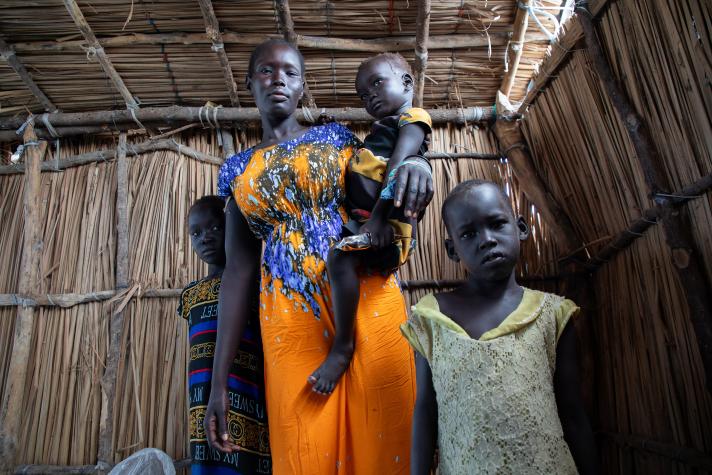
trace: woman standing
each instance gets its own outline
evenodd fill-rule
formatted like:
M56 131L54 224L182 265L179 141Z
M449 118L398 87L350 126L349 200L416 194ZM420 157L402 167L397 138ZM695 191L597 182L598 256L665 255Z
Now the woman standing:
M331 243L339 237L345 217L343 208L345 167L359 142L347 128L336 123L305 128L296 121L295 112L303 93L304 63L300 53L286 42L272 40L257 46L250 59L247 82L261 115L263 134L261 144L230 158L220 171L219 193L232 196L226 210L226 264L220 296L218 336L211 396L205 419L209 439L215 448L228 452L242 450L231 442L236 437L225 424L227 368L235 353L259 279L260 323L264 349L268 417L274 473L406 473L409 469L410 420L415 396L413 355L398 329L406 317L404 301L395 276L364 275L361 286L362 295L355 322L355 351L351 365L329 398L313 392L307 376L325 359L335 335L325 261ZM432 182L426 171L419 167L404 167L399 177L395 202L415 213L432 197Z

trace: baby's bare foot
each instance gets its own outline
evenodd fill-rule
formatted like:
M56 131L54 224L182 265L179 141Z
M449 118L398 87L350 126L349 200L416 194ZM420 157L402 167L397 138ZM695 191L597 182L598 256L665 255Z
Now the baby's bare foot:
M339 379L348 367L352 358L353 352L353 348L348 348L338 347L334 345L326 359L315 372L310 375L308 380L313 386L313 391L324 395L328 395L332 393Z

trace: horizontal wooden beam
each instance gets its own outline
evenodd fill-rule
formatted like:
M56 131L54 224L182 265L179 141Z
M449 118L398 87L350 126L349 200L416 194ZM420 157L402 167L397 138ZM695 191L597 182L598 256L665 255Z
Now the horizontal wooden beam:
M150 140L137 144L131 144L127 145L126 156L134 156L149 152L163 150L170 150L197 160L215 165L222 165L223 159L199 151L191 147L183 145L172 139L161 139L159 140ZM41 171L46 172L55 172L74 167L96 162L106 162L115 160L117 149L108 149L106 150L100 150L70 157L61 160L41 162ZM4 175L24 173L25 168L24 163L19 163L15 165L10 165L0 166L0 175Z
M106 111L71 113L56 113L48 115L48 119L54 127L105 125L110 125L118 123L129 123L134 120L129 110L116 110ZM199 122L206 114L205 107L170 106L168 107L147 107L135 111L136 118L142 122L150 122L164 124ZM428 110L434 124L449 123L464 124L468 122L488 122L495 118L494 107L468 107L461 109L432 109ZM243 122L241 123L259 122L260 116L257 108L244 108L222 107L215 110L209 110L209 115L220 123ZM324 113L338 121L355 122L372 122L373 118L363 108L324 108ZM15 130L23 124L24 120L18 117L0 119L0 130ZM297 110L297 119L303 120L302 110ZM36 129L44 126L43 122L37 122Z
M695 449L649 439L641 436L616 433L603 432L599 434L624 448L631 448L663 457L667 459L682 463L689 466L702 469L706 472L712 472L712 455Z
M38 86L30 75L21 61L17 57L13 48L4 41L4 39L0 38L0 55L16 73L48 113L57 111L57 108Z
M377 53L391 51L412 51L416 44L416 36L403 36L368 39L356 39L321 36L295 35L298 47L328 50ZM211 44L210 40L203 33L158 33L154 34L134 33L125 35L97 38L104 47L117 47L151 45L182 45ZM438 35L430 36L428 42L428 50L451 49L486 48L493 46L505 46L512 34L508 32L493 32L488 35L474 34ZM72 40L66 41L56 40L52 41L19 42L12 45L15 51L23 53L28 52L47 52L80 51L88 45L85 40ZM282 38L282 35L247 34L224 31L222 35L223 44L236 44L255 46L268 39ZM543 33L531 32L526 34L526 43L549 43L548 39Z

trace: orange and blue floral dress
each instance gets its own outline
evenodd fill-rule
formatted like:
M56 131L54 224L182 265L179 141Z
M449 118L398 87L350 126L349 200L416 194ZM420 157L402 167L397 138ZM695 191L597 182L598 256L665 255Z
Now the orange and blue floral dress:
M407 320L404 300L394 276L371 275L362 277L360 302L355 320L355 351L351 364L331 395L327 397L314 393L306 378L326 359L334 337L334 323L325 261L329 248L339 237L347 214L343 208L346 166L360 143L346 127L334 123L313 127L300 137L260 149L252 148L229 158L220 170L218 192L224 196L233 196L252 231L265 244L261 267L260 322L264 352L267 405L273 468L275 474L405 473L409 471L410 426L415 394L413 353L399 331L399 325Z

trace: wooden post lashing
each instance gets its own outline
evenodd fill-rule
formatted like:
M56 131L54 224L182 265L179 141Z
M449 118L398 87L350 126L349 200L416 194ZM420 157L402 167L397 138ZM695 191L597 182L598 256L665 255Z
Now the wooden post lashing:
M499 90L508 98L516 77L517 72L524 48L526 31L528 26L528 19L529 17L528 10L531 0L519 0L514 22L514 30L512 38L507 48L505 61L508 67L502 80Z
M113 440L113 429L117 372L121 350L121 339L123 328L124 310L116 313L112 312L110 316L109 342L106 367L101 380L102 392L102 403L100 423L100 434L98 460L98 464L102 469L112 466L114 461ZM126 155L126 134L122 133L119 137L119 142L117 150L117 196L116 201L117 223L116 291L127 288L129 283L129 261L128 248L129 244L128 183L128 161Z
M423 107L423 100L425 73L427 68L429 33L431 5L431 0L420 0L418 4L418 14L416 22L416 35L415 58L414 70L415 80L415 92L413 104L417 107Z
M20 428L24 413L25 391L28 375L28 364L35 311L33 307L19 306L15 324L10 361L0 415L0 469L10 469L17 461L17 443L20 433ZM41 183L40 162L46 148L46 142L38 143L34 130L34 123L31 117L26 124L23 137L25 149L24 154L26 171L24 179L23 212L24 221L21 264L18 287L21 295L32 296L39 292L39 270L43 245L40 220L41 192Z
M212 48L219 60L228 91L232 106L239 107L240 105L237 88L234 78L231 66L225 51L223 39L220 30L219 23L215 14L211 0L199 0L199 3L205 24L207 36L212 43Z
M136 100L129 91L121 77L106 54L102 46L97 39L94 33L75 0L64 0L65 6L80 31L89 45L88 51L96 56L103 69L122 97L129 108L138 108L138 104Z
M684 207L678 209L668 205L672 198L666 191L673 189L665 172L663 162L646 121L639 115L626 92L616 79L596 34L592 19L587 10L588 2L583 1L579 7L578 12L583 28L586 45L595 69L612 105L615 109L635 149L635 154L650 193L659 209L665 238L671 253L671 257L687 301L690 318L697 339L698 347L705 372L707 389L712 393L712 295L709 291L712 287L702 266L703 260L694 240L688 212Z

